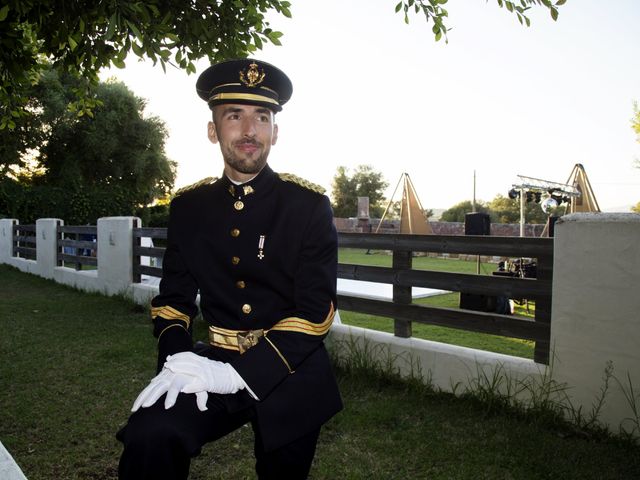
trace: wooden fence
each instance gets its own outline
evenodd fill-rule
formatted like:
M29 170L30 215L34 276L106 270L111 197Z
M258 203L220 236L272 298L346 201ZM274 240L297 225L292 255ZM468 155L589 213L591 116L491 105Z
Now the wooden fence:
M97 241L90 240L88 238L97 239L97 226L57 226L57 245L58 249L57 260L59 265L63 265L68 263L73 264L76 270L81 270L84 265L95 267L98 265L97 258ZM73 253L68 252L73 251Z
M435 325L534 341L535 345L534 360L539 363L549 364L549 351L553 257L553 238L545 238L474 236L460 236L339 233L340 248L386 250L392 252L392 267L385 267L345 264L338 264L338 278L393 284L393 301L375 300L349 295L338 295L339 309L393 318L395 336L411 337L413 322ZM444 254L463 254L512 258L531 258L537 261L537 278L524 278L416 270L412 268L412 259L417 252ZM535 319L468 310L426 306L412 303L411 287L433 288L470 294L535 300ZM134 282L139 282L142 274L161 278L162 268L140 265L140 256L162 258L165 248L141 246L141 238L146 237L163 242L166 238L166 228L133 228L133 262Z
M35 225L21 225L17 224L13 226L13 251L12 255L16 257L34 260L36 259L36 229Z

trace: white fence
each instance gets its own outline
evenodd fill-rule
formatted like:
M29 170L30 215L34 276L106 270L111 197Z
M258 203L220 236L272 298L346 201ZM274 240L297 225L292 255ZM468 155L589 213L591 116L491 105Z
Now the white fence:
M598 420L614 432L622 428L637 434L640 408L640 214L573 214L560 219L555 228L553 297L551 331L552 362L549 367L524 359L413 338L403 339L389 334L338 324L333 325L331 340L336 347L358 344L374 353L393 360L400 371L406 375L419 373L437 388L448 391L472 388L485 376L498 372L511 382L537 386L550 379L566 387L562 391L566 405L573 411L588 416L602 394L606 371L612 374ZM139 219L131 217L100 218L97 226L98 270L79 271L57 265L56 227L63 222L57 219L39 219L36 224L37 260L27 260L13 256L13 219L0 219L0 262L86 291L98 291L108 295L124 294L145 305L157 292L157 286L133 282L132 259L132 229L139 225Z

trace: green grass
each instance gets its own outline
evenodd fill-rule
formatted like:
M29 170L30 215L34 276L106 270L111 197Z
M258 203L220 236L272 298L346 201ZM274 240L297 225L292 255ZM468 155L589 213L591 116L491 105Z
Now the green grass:
M535 343L530 341L488 334L472 332L456 329L413 322L412 327L413 336L418 338L510 355L526 358L533 359ZM418 269L472 274L476 274L478 267L476 261L471 261L420 256L413 258L413 268ZM351 249L339 249L339 262L353 264L391 267L392 255L379 251L373 251L368 255L365 250ZM392 333L394 329L393 320L389 318L341 310L340 315L342 321L347 324ZM414 300L416 304L448 308L459 308L459 293L451 293ZM530 302L528 310L525 305L516 305L515 315L532 318L535 311L535 304ZM480 274L487 275L496 270L496 264L482 263L480 267Z
M155 363L155 345L147 312L126 300L79 292L0 264L0 438L30 480L114 480L121 448L113 435L126 420L134 398L153 375ZM314 480L361 479L371 480L406 479L544 479L619 480L640 478L640 447L632 443L570 429L567 425L506 410L492 410L473 398L458 398L385 375L354 370L347 367L336 370L346 409L324 426L310 478ZM245 427L215 444L208 445L192 465L192 480L254 479L251 428ZM198 322L197 335L204 339L203 322Z
M477 261L469 261L453 259L423 256L414 256L412 259L412 268L417 269L475 274L478 268ZM385 251L342 248L339 251L339 263L391 267L392 263L392 255ZM482 262L480 265L480 274L488 275L492 272L496 270L496 265L490 263Z

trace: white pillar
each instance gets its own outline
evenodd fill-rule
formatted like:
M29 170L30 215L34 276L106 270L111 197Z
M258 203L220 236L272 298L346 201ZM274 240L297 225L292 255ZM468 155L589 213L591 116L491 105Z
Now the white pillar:
M61 219L49 218L44 219L37 219L36 224L36 255L38 267L38 272L40 276L51 279L54 278L54 269L57 265L57 254L59 250L57 246L57 240L58 238L57 227L64 224Z
M10 258L13 256L13 226L19 223L17 219L0 219L0 263L9 263Z
M558 220L555 227L551 345L555 360L553 366L554 378L568 386L567 392L575 408L582 407L584 415L589 415L604 386L604 374L608 364L612 365L614 378L610 378L609 388L599 420L608 425L613 432L618 432L621 425L629 430L633 427L628 419L632 414L630 402L625 399L624 388L629 392L629 377L636 396L640 389L640 214L581 213L565 216ZM640 408L640 395L635 399Z
M133 268L132 264L133 248L132 228L140 226L140 219L136 217L107 217L98 219L97 230L97 238L98 278L103 291L108 295L112 295L127 292L133 280Z

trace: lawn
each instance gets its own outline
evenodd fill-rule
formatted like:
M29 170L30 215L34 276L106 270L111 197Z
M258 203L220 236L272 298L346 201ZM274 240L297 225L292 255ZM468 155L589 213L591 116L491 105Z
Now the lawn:
M120 447L113 435L126 420L132 401L152 376L155 362L155 344L146 310L123 299L83 293L0 265L0 438L30 480L115 480ZM473 398L459 398L385 376L343 368L336 370L346 409L324 427L310 478L314 480L376 479L539 479L628 480L640 478L640 446L631 442L573 429L564 423L508 410L493 410ZM251 428L243 428L223 440L208 446L192 466L192 480L254 479ZM197 335L204 337L203 322L198 322Z

